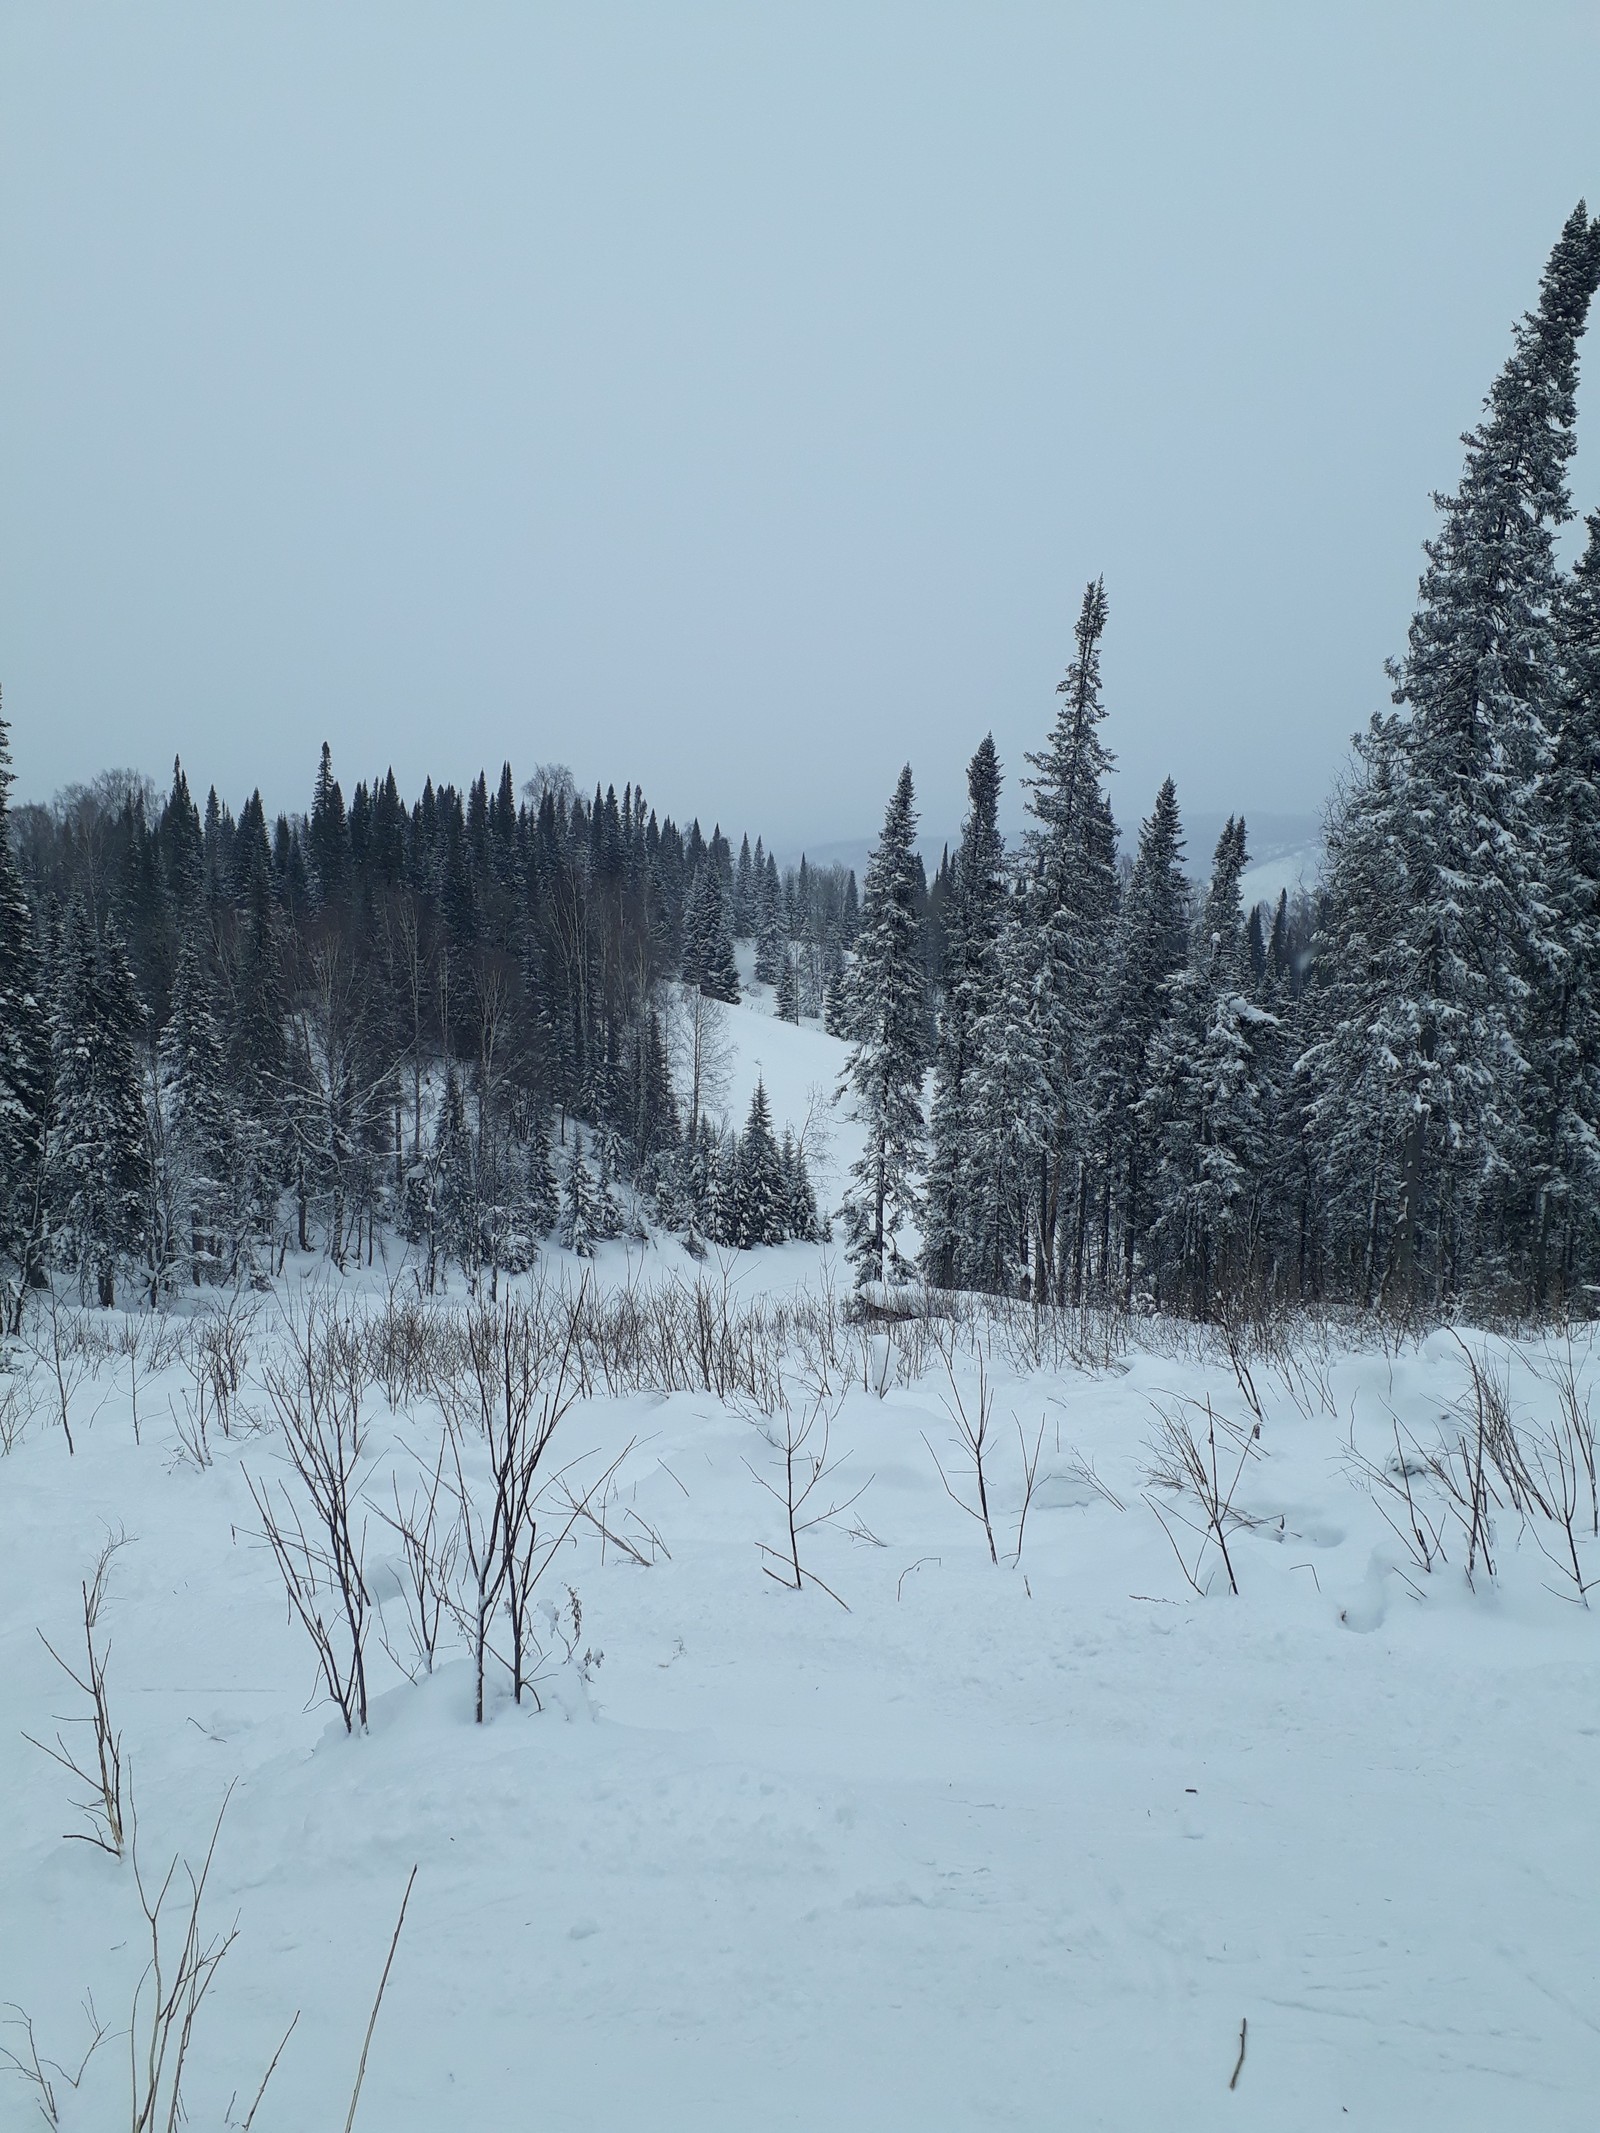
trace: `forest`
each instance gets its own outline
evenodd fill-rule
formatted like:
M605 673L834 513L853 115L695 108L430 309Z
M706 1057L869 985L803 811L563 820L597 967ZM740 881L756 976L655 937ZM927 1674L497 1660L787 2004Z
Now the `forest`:
M561 767L400 794L392 771L343 792L326 744L303 817L194 797L181 764L164 796L139 774L111 773L46 805L12 805L7 729L0 720L0 1257L8 1328L54 1271L95 1302L271 1278L291 1249L354 1265L391 1233L411 1243L427 1288L456 1266L472 1287L527 1268L546 1239L583 1256L608 1236L674 1232L692 1254L822 1238L837 1221L859 1286L912 1281L1052 1304L1097 1300L1206 1319L1312 1302L1364 1311L1587 1312L1600 1262L1600 513L1567 566L1580 341L1600 272L1600 227L1581 203L1566 223L1439 511L1405 651L1389 668L1395 708L1373 716L1326 811L1326 863L1314 895L1245 909L1246 822L1232 818L1211 855L1189 855L1170 779L1135 834L1118 839L1101 663L1111 604L1100 580L1087 586L1053 724L1021 772L1029 826L1010 850L999 830L1004 769L990 737L972 755L961 840L927 879L908 765L861 884L841 867L781 870L765 845L659 816L635 783L582 796ZM841 1082L867 1137L840 1208L818 1208L803 1133L776 1129L761 1087L736 1128L719 1106L719 1010L740 995L739 942L781 1016L818 1018L848 1045Z

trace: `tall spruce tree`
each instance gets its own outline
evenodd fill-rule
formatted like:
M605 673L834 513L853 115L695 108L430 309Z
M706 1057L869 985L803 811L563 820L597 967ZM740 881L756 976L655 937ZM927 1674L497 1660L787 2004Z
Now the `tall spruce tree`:
M1456 1293L1470 1280L1489 1284L1509 1271L1508 1242L1533 1227L1531 1199L1551 1190L1551 1155L1538 1149L1527 1104L1531 1022L1562 961L1551 889L1555 858L1542 798L1554 761L1553 710L1558 681L1554 531L1570 514L1565 470L1575 447L1576 348L1600 274L1600 228L1581 205L1568 220L1544 273L1538 305L1516 325L1512 355L1489 393L1482 422L1467 435L1464 475L1454 496L1435 499L1443 524L1430 544L1405 657L1390 672L1410 721L1376 721L1366 740L1362 804L1381 791L1402 802L1393 826L1404 858L1404 898L1385 957L1399 991L1388 1003L1386 1072L1404 1125L1384 1156L1396 1179L1376 1181L1375 1204L1394 1208L1378 1251L1385 1293L1410 1299ZM1361 834L1334 845L1365 856L1371 839ZM1352 884L1330 881L1334 902L1350 905ZM1330 1125L1333 1091L1314 1098Z
M999 1294L1034 1293L1033 1259L1039 1174L1055 1123L1050 1074L1048 1001L1044 995L1033 905L1025 886L1006 898L996 949L994 974L972 1026L973 1056L963 1085L967 1158L961 1183L962 1217L956 1273L959 1282Z
M44 1179L50 1088L50 1037L32 916L12 846L9 802L12 779L8 726L0 714L0 1260L15 1269L15 1283L0 1314L0 1331L16 1331L27 1286L39 1277L44 1246Z
M1153 1154L1137 1108L1149 1083L1152 1049L1172 1010L1171 981L1187 963L1189 910L1182 827L1175 788L1170 777L1160 787L1151 815L1142 825L1136 857L1119 918L1095 1060L1095 1103L1100 1126L1102 1258L1107 1284L1116 1283L1126 1304L1132 1297Z
M945 906L944 998L938 1027L930 1118L930 1156L925 1195L923 1272L932 1285L953 1286L961 1267L972 1260L977 1231L972 1183L971 1077L975 1063L978 1026L993 1002L1005 899L1004 844L998 826L1001 767L991 733L973 754L967 773L969 808L950 874Z
M225 1278L233 1272L237 1231L236 1194L239 1184L226 1086L223 1042L213 1002L213 990L199 940L191 930L180 946L170 1017L159 1041L159 1096L175 1218L188 1253L191 1278L196 1284Z
M1100 645L1108 615L1103 580L1087 586L1075 631L1076 657L1057 690L1062 700L1046 749L1027 758L1032 774L1025 782L1037 826L1027 837L1038 1007L1043 1022L1051 1114L1048 1138L1040 1153L1033 1230L1035 1295L1050 1295L1059 1263L1080 1261L1086 1219L1091 1119L1089 1065L1116 897L1114 835L1104 783L1114 760L1099 736L1105 712L1101 694Z
M350 831L342 791L333 773L330 744L323 742L308 827L308 842L311 862L320 895L326 902L342 893L351 869Z
M779 1020L798 1025L800 1018L800 996L798 979L794 957L785 949L775 990L775 1011Z
M731 899L718 868L708 857L697 870L691 883L684 921L683 976L709 998L735 1005L741 996L733 943Z
M758 1077L734 1160L730 1242L744 1249L779 1243L785 1239L785 1180L763 1081Z
M757 876L755 884L756 920L756 955L754 972L757 982L777 985L788 946L784 898L775 860L769 852L766 861L765 872Z
M84 899L75 898L64 929L56 1001L55 1102L52 1155L63 1235L86 1298L91 1290L104 1308L113 1306L119 1270L140 1250L146 1231L147 1129L139 1057L143 1019L121 937L109 926L99 942Z
M1245 823L1230 817L1216 849L1211 880L1196 930L1189 966L1169 983L1173 1009L1150 1046L1149 1085L1135 1112L1138 1127L1154 1144L1152 1244L1159 1255L1158 1278L1161 1300L1181 1302L1201 1318L1211 1316L1219 1290L1237 1291L1256 1274L1263 1188L1268 1174L1270 1103L1266 1063L1277 1020L1254 1000L1240 883L1246 860Z
M859 1287L902 1270L897 1237L920 1208L915 1174L923 1138L921 1087L927 1049L926 979L918 906L919 864L915 844L916 814L910 765L903 769L886 814L881 840L869 860L850 984L849 1025L854 1039L844 1074L855 1093L866 1145L851 1171L842 1211L849 1255Z
M1547 801L1554 858L1551 894L1557 951L1538 994L1534 1027L1536 1135L1541 1190L1533 1246L1532 1290L1537 1305L1567 1294L1600 1265L1600 512L1587 518L1588 543L1562 591L1557 611L1560 676L1556 694L1555 747Z

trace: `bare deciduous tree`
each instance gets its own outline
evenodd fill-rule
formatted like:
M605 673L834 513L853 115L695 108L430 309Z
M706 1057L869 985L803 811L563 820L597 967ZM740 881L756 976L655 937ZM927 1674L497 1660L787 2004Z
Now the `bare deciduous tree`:
M541 1575L579 1514L575 1509L553 1537L541 1531L539 1498L543 1463L558 1425L580 1395L572 1324L551 1368L530 1303L507 1296L498 1304L473 1307L465 1320L465 1370L459 1375L440 1373L437 1388L446 1423L451 1488L457 1510L458 1596L456 1607L474 1663L474 1720L484 1720L486 1667L494 1622L503 1604L508 1622L513 1699L518 1702L531 1683L529 1661L533 1653L531 1597ZM482 1444L488 1466L487 1487L473 1479L476 1444Z
M953 1343L941 1346L950 1392L941 1398L955 1430L957 1447L970 1463L976 1500L972 1503L956 1491L929 1440L923 1435L943 1485L952 1502L982 1525L993 1564L999 1561L989 1501L986 1461L989 1449L994 1397L982 1351L977 1354L976 1413L969 1412L955 1369Z
M1160 1423L1150 1478L1156 1485L1171 1490L1179 1502L1192 1495L1204 1522L1198 1525L1175 1508L1171 1515L1201 1538L1201 1549L1191 1570L1164 1516L1151 1498L1146 1499L1171 1543L1187 1581L1198 1594L1206 1589L1198 1579L1207 1546L1217 1547L1233 1596L1240 1592L1228 1543L1230 1532L1255 1522L1234 1507L1233 1499L1247 1463L1258 1454L1260 1423L1246 1429L1215 1413L1208 1396L1203 1403L1185 1400L1159 1413ZM1202 1439L1197 1426L1201 1413L1207 1425ZM1219 1434L1224 1448L1219 1453Z
M128 1542L124 1531L108 1537L98 1559L93 1579L80 1583L86 1671L81 1676L39 1631L40 1641L65 1676L88 1701L89 1710L60 1720L59 1724L89 1727L93 1733L94 1753L92 1767L75 1755L58 1731L54 1748L28 1733L22 1736L63 1769L83 1790L83 1796L71 1802L88 1827L66 1833L69 1839L86 1842L121 1858L125 1846L123 1740L110 1715L106 1676L110 1650L109 1641L96 1642L112 1562L117 1551Z
M441 1519L446 1445L441 1441L435 1465L423 1489L413 1491L409 1505L402 1505L397 1480L392 1482L394 1513L378 1513L399 1539L405 1571L401 1589L412 1656L409 1663L401 1658L384 1633L384 1647L391 1659L411 1680L433 1672L439 1636L453 1582L459 1533Z
M872 1477L842 1499L823 1489L845 1461L831 1457L831 1432L841 1401L830 1403L817 1391L799 1412L784 1397L774 1415L757 1421L761 1434L781 1462L781 1480L775 1481L745 1462L754 1479L779 1505L784 1517L784 1540L778 1549L758 1542L764 1574L797 1593L808 1582L815 1584L847 1612L848 1603L800 1559L802 1537L839 1517L861 1499ZM821 1491L827 1498L825 1507L813 1508L813 1500Z
M54 1389L56 1407L70 1455L76 1453L71 1423L71 1398L90 1373L92 1359L82 1323L84 1314L64 1311L53 1281L45 1288L39 1310L23 1322L22 1341L48 1374Z
M82 2005L91 2033L90 2041L75 2069L70 2071L63 2063L41 2056L32 2017L14 2003L6 2026L22 2031L24 2050L0 2045L0 2066L20 2076L31 2090L40 2115L50 2129L61 2125L54 2081L63 2081L69 2089L78 2090L91 2058L110 2032L96 2015L92 1995L86 1994Z
M298 1326L293 1361L265 1368L264 1382L283 1437L285 1455L310 1515L309 1530L294 1496L281 1480L275 1498L268 1482L245 1476L291 1607L313 1644L322 1681L349 1731L367 1729L368 1709L365 1652L371 1602L364 1571L366 1521L362 1502L360 1380L353 1372L344 1322L313 1307Z
M197 2018L217 1971L237 1937L238 1923L209 1938L202 1937L201 1910L221 1826L233 1788L229 1785L198 1874L175 1854L153 1896L141 1870L136 1833L131 1848L136 1888L149 1938L150 1955L135 1991L129 2027L132 2092L131 2133L172 2133L186 2118L181 2091ZM166 1907L181 1871L189 1890L187 1906L178 1910L178 1939L174 1950Z

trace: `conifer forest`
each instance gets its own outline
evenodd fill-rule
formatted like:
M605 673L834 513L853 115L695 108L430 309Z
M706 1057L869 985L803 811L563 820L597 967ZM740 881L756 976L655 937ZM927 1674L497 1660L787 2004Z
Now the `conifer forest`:
M1600 2115L1600 1717L1600 274L1594 9L981 6L74 5L0 11L0 1227L0 2133L617 2133L1589 2133Z
M1436 517L1407 644L1389 668L1394 708L1373 715L1326 810L1326 864L1314 892L1246 909L1247 822L1231 819L1212 853L1187 851L1179 795L1164 782L1136 829L1112 815L1115 712L1101 681L1116 588L1086 587L1053 721L1020 767L977 742L960 841L926 877L910 766L898 781L862 883L842 867L780 869L761 839L676 821L629 781L584 795L560 768L400 792L391 771L344 786L326 745L303 814L268 817L262 804L114 771L45 805L15 805L0 724L0 1252L11 1328L32 1288L64 1272L97 1304L270 1277L291 1248L347 1268L391 1235L414 1245L429 1290L453 1267L475 1286L526 1269L547 1240L583 1256L610 1235L675 1232L692 1252L838 1235L860 1285L913 1281L1053 1304L1099 1299L1204 1319L1314 1301L1361 1310L1584 1312L1600 1278L1600 510L1566 566L1579 345L1600 275L1600 224L1580 204L1564 226ZM763 1093L727 1128L710 1097L722 1005L739 999L738 943L785 1019L818 1018L849 1045L842 1081L866 1135L840 1208L818 1207L802 1136L776 1132ZM999 826L1004 777L1019 780L1029 825L1009 849Z

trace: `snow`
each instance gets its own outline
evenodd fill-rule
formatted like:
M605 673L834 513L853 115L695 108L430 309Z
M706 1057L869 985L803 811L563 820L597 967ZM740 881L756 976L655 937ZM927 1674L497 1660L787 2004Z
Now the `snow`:
M1323 865L1324 855L1320 840L1269 854L1246 868L1240 878L1240 890L1243 907L1247 914L1261 903L1276 908L1280 895L1287 892L1292 902L1301 892L1310 892L1315 886Z
M313 1695L313 1661L260 1540L244 1477L282 1472L273 1435L241 1425L202 1471L176 1456L184 1366L141 1383L135 1444L125 1361L104 1361L74 1394L75 1458L45 1402L0 1468L0 1798L0 1997L29 2011L43 2052L77 2069L86 1991L113 2030L125 2026L144 1947L129 1866L76 1842L63 1774L23 1740L80 1707L35 1632L74 1659L78 1589L110 1531L128 1533L111 1569L109 1695L133 1771L146 1879L177 1850L198 1862L225 1796L206 1916L240 1932L197 2019L186 2097L194 2126L239 2124L293 2011L301 2016L256 2121L259 2133L340 2124L409 1869L418 1877L376 2031L357 2124L398 2133L462 2126L732 2128L1587 2127L1595 2116L1600 1754L1594 1623L1521 1520L1495 1514L1496 1575L1468 1588L1456 1528L1431 1575L1414 1564L1352 1462L1350 1444L1381 1465L1395 1425L1431 1446L1470 1384L1462 1345L1445 1333L1389 1353L1353 1339L1311 1345L1302 1371L1254 1367L1261 1431L1223 1351L1158 1323L1102 1368L1038 1367L1000 1330L988 1342L996 1566L979 1525L945 1490L970 1491L950 1410L980 1400L974 1354L915 1371L881 1333L857 1332L831 1433L840 1493L866 1492L801 1555L844 1603L764 1577L758 1543L781 1546L777 1459L756 1418L699 1392L584 1399L556 1440L583 1475L622 1455L620 1499L671 1551L642 1569L586 1531L566 1545L546 1584L551 1603L582 1600L573 1658L555 1638L538 1714L497 1691L488 1724L475 1728L463 1652L413 1686L374 1647L371 1733L350 1739ZM1208 1547L1191 1590L1152 1501L1196 1568L1198 1511L1149 1479L1161 1413L1208 1400L1249 1442L1230 1540L1238 1597ZM778 1025L758 1000L732 1011L734 1117L761 1067L780 1132L842 1056L819 1030ZM440 1418L427 1400L398 1415L367 1389L372 1497L434 1456ZM56 2096L65 2133L125 2122L129 2058L119 2039ZM827 1286L830 1255L793 1245L706 1269L744 1294ZM1554 1414L1545 1346L1470 1335L1531 1426ZM603 1283L695 1278L668 1242L597 1261ZM273 1299L255 1322L242 1409L264 1415L259 1372L281 1337ZM398 1637L393 1554L374 1520L368 1570ZM39 2124L27 2084L0 2082L0 2128ZM1039 1443L1038 1481L1015 1563L1024 1452ZM310 1261L289 1280L303 1295L326 1280ZM377 1272L346 1293L377 1309Z

